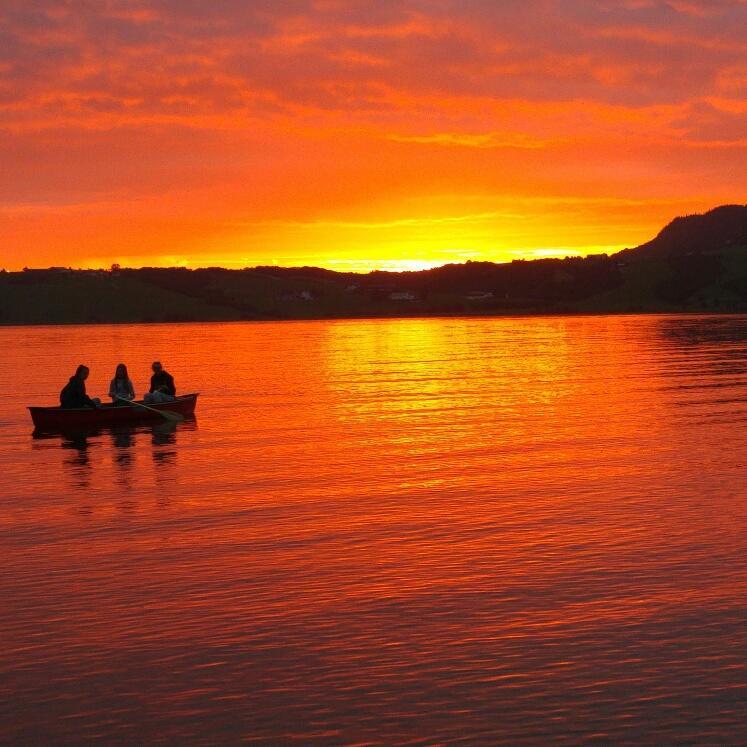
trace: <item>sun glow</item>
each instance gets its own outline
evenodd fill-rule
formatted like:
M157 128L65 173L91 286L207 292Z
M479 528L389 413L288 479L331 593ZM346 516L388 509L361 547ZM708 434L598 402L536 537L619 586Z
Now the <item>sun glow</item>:
M525 9L480 1L467 8L451 0L429 9L406 2L386 11L373 4L299 3L293 13L282 5L233 4L224 16L207 6L157 5L145 0L133 12L95 3L75 13L65 3L49 0L34 25L22 12L3 19L14 53L0 70L0 87L9 94L0 101L0 267L144 265L220 265L301 264L353 269L420 268L451 262L596 253L600 247L626 247L648 239L673 216L744 200L744 84L743 4L724 4L693 14L690 4L667 4L667 11L642 3L551 5L526 23Z

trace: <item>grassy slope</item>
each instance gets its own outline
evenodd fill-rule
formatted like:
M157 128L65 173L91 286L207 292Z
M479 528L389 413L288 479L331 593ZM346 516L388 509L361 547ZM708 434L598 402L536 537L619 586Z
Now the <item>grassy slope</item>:
M674 309L672 305L668 304L657 297L656 288L669 275L669 270L665 261L660 260L632 263L623 270L623 282L621 286L592 297L574 305L581 311L593 313L622 313L644 311L664 311Z
M234 275L228 275L221 278L218 287L228 303L235 303L240 306L249 305L261 316L275 318L308 318L322 316L353 315L362 308L361 299L356 299L353 294L346 293L344 283L318 278L290 277L276 277L269 275L243 273ZM305 290L313 295L313 301L302 300L299 296Z
M713 302L724 304L744 302L742 295L735 292L735 286L743 288L747 295L747 246L726 249L720 253L725 272L719 283L707 287L704 291L705 297Z
M258 316L265 318L296 319L325 317L394 316L442 310L449 311L457 302L462 309L463 303L461 295L433 294L425 304L402 301L392 301L385 294L379 298L373 299L370 291L365 289L350 292L345 289L351 284L349 278L333 279L298 276L276 276L251 273L221 276L215 288L221 292L227 303L234 303L241 307L245 305L251 306ZM313 301L307 301L299 297L304 290L312 293Z
M660 311L686 311L741 310L745 305L745 298L734 290L734 283L742 282L747 292L747 247L731 247L716 253L721 262L723 269L716 281L707 284L689 296L684 304L673 304L660 298L657 289L672 277L672 269L666 260L655 259L632 262L624 269L623 282L620 287L593 297L576 305L579 311L603 313Z
M133 278L89 275L65 275L52 281L29 284L10 283L7 276L0 275L0 323L15 324L163 321L224 320L237 318L236 310L230 308L210 305L184 295L157 288Z
M11 282L11 274L0 274L0 324L17 324L167 321L216 321L249 318L281 319L325 317L388 316L436 313L460 313L493 314L540 311L603 313L688 311L726 311L747 309L747 247L732 247L718 253L720 265L716 279L702 285L680 303L663 301L660 291L676 274L666 259L640 259L628 262L623 269L623 281L620 286L582 301L554 305L537 301L520 304L496 299L488 302L468 302L462 293L434 292L419 302L391 301L386 294L373 295L368 288L348 293L349 278L312 277L292 274L280 277L259 272L220 274L206 287L184 292L162 288L134 274L91 274L77 273L21 278L21 282ZM310 302L299 297L303 291L309 291L314 298Z

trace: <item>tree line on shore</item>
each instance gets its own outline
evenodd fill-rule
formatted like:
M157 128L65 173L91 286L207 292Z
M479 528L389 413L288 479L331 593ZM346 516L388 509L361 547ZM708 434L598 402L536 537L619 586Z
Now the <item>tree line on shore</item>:
M133 270L114 265L108 270L74 270L60 267L0 273L0 323L54 323L182 321L453 314L617 312L696 310L747 311L747 206L732 205L719 207L705 214L674 219L651 242L616 253L557 259L518 260L508 263L470 262L411 272L344 273L315 267L290 268L267 266L233 270L218 267L197 269L147 267Z

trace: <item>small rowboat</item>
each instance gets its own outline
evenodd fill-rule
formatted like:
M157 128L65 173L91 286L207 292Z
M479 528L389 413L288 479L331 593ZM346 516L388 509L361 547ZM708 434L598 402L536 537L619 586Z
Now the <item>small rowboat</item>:
M193 393L176 397L173 401L161 403L148 403L148 409L134 405L118 404L105 404L96 409L90 408L28 407L35 428L40 431L63 431L77 428L104 427L161 419L160 414L151 410L173 412L189 418L194 415L198 393Z

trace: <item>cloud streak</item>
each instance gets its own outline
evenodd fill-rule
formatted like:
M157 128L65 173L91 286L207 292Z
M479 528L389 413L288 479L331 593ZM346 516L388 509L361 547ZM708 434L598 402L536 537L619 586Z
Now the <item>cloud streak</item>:
M681 0L505 0L378 0L199 1L195 0L40 0L34 3L6 0L0 11L0 147L0 210L37 204L40 215L0 229L0 264L19 264L14 255L30 252L41 263L65 256L99 256L106 241L99 235L66 242L67 229L45 235L48 211L56 205L105 203L120 206L91 224L118 254L136 237L143 255L192 255L199 264L202 247L254 245L250 237L227 233L225 226L260 220L370 223L377 209L406 222L424 217L410 214L409 200L470 192L512 199L597 196L648 200L652 208L622 227L621 242L642 238L666 217L661 200L706 208L722 200L744 201L741 174L747 164L745 2ZM202 207L187 236L168 227L174 204ZM506 230L496 223L494 235L471 239L473 251L496 255ZM367 257L377 250L363 232L348 239ZM116 211L127 212L133 228L129 238L123 238ZM456 203L437 218L461 214ZM594 245L616 243L597 235Z

